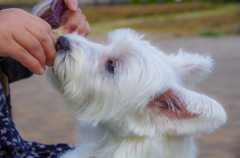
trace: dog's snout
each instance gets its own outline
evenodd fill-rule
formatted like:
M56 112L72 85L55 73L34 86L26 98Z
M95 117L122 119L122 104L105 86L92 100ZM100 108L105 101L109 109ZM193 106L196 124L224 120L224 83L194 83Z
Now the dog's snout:
M63 36L61 36L57 39L56 48L57 52L59 50L69 50L70 46L69 48L69 43L67 38Z

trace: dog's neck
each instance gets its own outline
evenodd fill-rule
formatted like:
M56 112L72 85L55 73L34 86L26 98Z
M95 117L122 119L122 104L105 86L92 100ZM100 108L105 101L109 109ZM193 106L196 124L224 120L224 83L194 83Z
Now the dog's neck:
M167 135L163 138L151 138L147 136L137 136L133 134L127 137L119 136L118 131L117 133L106 125L102 123L99 124L95 127L89 126L91 125L85 123L81 123L80 126L81 143L86 145L80 147L84 150L90 152L87 154L89 157L102 158L159 158L192 158L196 157L196 150L191 137L187 136L173 136Z

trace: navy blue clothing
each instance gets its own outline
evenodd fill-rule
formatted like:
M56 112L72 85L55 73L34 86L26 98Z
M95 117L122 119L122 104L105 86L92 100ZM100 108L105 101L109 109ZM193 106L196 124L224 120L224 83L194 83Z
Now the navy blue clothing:
M5 74L6 78L5 80L8 80L1 84L6 89L7 86L9 90L9 84L16 81L30 77L33 73L30 71L19 62L15 60L10 57L4 57L0 59L0 68L2 72L0 72L0 73L4 73L0 76L1 78L3 74L4 76ZM9 92L5 92L5 96L7 103L9 112L11 113L11 107L10 96L10 90L7 91ZM0 82L3 82L1 79L0 80ZM10 118L11 116L11 114L10 113Z
M28 77L32 75L32 73L17 61L9 57L5 58L0 58L0 74L1 78L0 89L0 157L3 158L57 158L63 153L70 150L74 149L74 146L66 144L59 144L49 145L43 144L36 142L26 141L22 139L10 115L10 94L9 85L6 84ZM2 91L4 86L7 90ZM7 100L5 96L7 96ZM2 85L5 84L5 86Z

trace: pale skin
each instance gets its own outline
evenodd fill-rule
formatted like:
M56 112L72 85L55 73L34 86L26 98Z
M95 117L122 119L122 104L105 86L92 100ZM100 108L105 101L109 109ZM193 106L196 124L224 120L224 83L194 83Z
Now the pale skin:
M51 27L48 23L38 17L32 15L20 9L6 9L0 11L0 57L9 56L18 61L27 68L34 73L38 75L41 75L45 73L45 65L49 66L53 66L53 62L56 53L55 46L56 41L55 41ZM82 13L81 9L78 8L77 5L78 4L76 0L64 0L69 10L65 12L62 18L62 25L64 25L64 29L67 33L76 32L85 36L87 36L90 30L89 24L86 20L86 17Z

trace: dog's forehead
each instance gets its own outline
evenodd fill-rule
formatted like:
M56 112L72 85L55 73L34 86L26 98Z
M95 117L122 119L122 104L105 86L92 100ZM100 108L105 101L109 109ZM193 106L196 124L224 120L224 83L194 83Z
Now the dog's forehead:
M103 50L101 49L105 46L104 45L97 43L94 42L89 39L84 37L85 36L79 35L76 33L72 33L74 34L68 34L64 36L67 37L71 45L76 47L79 46L82 48L91 48L93 50Z
M106 44L115 43L116 43L124 41L128 41L128 42L132 41L136 42L141 40L144 36L145 35L141 35L141 36L136 32L133 30L129 28L124 28L126 29L118 29L113 31L108 34L108 43Z
M164 54L156 48L151 45L150 42L143 39L144 35L139 35L138 33L131 29L118 29L113 31L108 34L108 41L105 46L105 48L106 52L107 52L114 57L117 57L121 55L137 55L140 57L152 56L154 54L155 57L159 55L161 56Z

